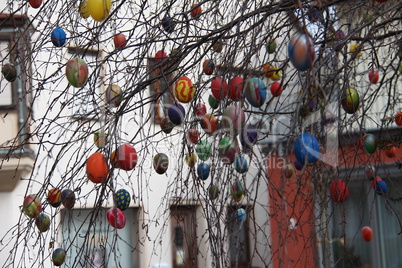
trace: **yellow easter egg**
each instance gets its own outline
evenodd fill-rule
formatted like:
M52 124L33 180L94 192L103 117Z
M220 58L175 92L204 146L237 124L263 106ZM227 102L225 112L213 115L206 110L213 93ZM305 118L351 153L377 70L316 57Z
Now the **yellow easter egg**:
M80 2L79 7L79 13L81 17L85 19L89 17L90 16L88 8L88 4L87 0L83 0L85 1Z
M87 1L88 11L92 18L96 21L102 21L108 17L111 7L111 0L89 0Z
M174 91L174 93L179 102L186 103L187 103L191 101L194 98L195 92L192 81L187 77L182 77L177 80Z

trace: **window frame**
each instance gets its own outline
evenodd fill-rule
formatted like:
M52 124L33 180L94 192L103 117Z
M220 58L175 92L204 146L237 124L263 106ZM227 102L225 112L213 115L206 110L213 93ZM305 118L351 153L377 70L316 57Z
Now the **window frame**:
M14 40L15 38L15 34L11 32L2 32L0 29L0 42L4 41L8 41L9 52L8 59L9 60L3 61L2 67L5 63L9 63L15 66L15 55L14 57L15 52L13 52L16 48L14 47L16 44ZM7 81L2 74L2 81L10 85L11 95L11 103L7 105L4 105L0 104L0 110L13 110L17 109L17 105L16 100L18 99L17 94L18 89L17 82L18 78L12 82ZM1 91L3 88L0 89ZM17 75L18 77L18 72Z

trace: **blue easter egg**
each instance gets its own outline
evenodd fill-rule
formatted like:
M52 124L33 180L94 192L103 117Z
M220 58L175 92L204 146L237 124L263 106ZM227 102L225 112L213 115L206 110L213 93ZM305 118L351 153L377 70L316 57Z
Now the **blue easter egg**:
M171 122L176 125L180 125L183 121L185 116L185 111L184 107L180 104L178 103L174 103L176 104L171 105L168 110L168 116Z
M294 35L290 41L288 45L288 50L289 58L295 68L300 71L305 71L311 67L315 57L314 44L313 40L307 35L298 33L299 34Z
M314 163L318 160L318 156L320 152L320 150L318 142L316 138L310 134L308 133L303 133L303 134L299 136L296 140L294 147L294 151L296 158L301 164L308 163Z
M385 181L381 180L379 181L377 181L375 191L376 189L376 193L381 195L386 193L387 191L387 185Z
M168 16L165 16L162 20L161 24L162 24L163 29L168 33L170 33L174 32L174 31L176 24L175 20Z
M197 173L198 177L202 180L206 180L209 176L210 170L210 166L208 164L204 163L200 163L197 168Z
M252 147L257 141L258 137L258 133L256 129L252 126L250 125L246 125L243 130L240 134L240 141L243 147Z
M244 91L247 101L254 107L261 107L264 103L266 99L266 86L262 80L258 78L254 77L247 80Z
M234 162L234 166L236 171L239 173L246 173L248 170L248 165L247 161L244 156L240 155L241 156L238 156Z
M238 223L241 224L245 222L247 218L247 213L245 209L241 208L240 208L236 211L236 215Z
M54 46L58 47L62 47L65 43L66 41L66 34L64 30L60 28L56 28L52 31L51 36L51 40Z
M116 192L116 204L117 208L118 208L123 211L129 207L131 201L131 197L128 191L124 189L121 189Z

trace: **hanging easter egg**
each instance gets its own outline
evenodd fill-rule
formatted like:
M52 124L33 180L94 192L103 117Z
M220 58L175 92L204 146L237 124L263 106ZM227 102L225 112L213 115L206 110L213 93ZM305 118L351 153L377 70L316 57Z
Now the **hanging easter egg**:
M206 105L202 103L197 103L195 107L195 113L199 118L203 117L206 113L207 112Z
M381 178L377 176L375 180L373 180L372 184L372 188L375 189L376 193L380 195L382 195L386 193L388 188L386 182L381 179Z
M219 154L221 158L221 161L225 164L231 164L234 162L237 151L237 148L235 142L230 138L226 137L221 140L219 144Z
M283 88L282 88L280 83L278 82L274 82L270 87L271 94L275 97L276 97L280 96L283 90Z
M228 92L228 85L226 81L222 78L220 77L216 77L211 83L211 91L213 96L219 101L223 99L227 96Z
M375 177L375 168L372 166L367 166L365 169L365 174L368 179L374 179Z
M126 217L123 211L118 208L110 208L107 212L106 214L107 220L111 226L117 229L123 229L126 223Z
M47 196L47 200L48 202L51 206L56 208L60 206L61 204L61 192L60 190L56 188L52 188L52 189L48 191Z
M288 52L289 58L295 68L299 71L305 71L311 67L315 57L314 44L313 40L305 34L297 33L291 39L288 45Z
M197 167L197 175L201 180L205 180L209 177L210 171L210 166L208 164L204 163L200 163Z
M42 3L42 0L29 0L29 3L31 7L36 9L40 7Z
M371 228L368 226L364 226L361 231L362 238L367 242L370 242L371 241L373 236L373 232Z
M236 217L239 225L240 224L241 224L245 222L247 218L247 214L245 209L243 208L239 208L236 212Z
M41 200L37 195L33 194L32 194L25 197L23 203L22 210L26 216L27 215L30 218L36 218L42 211L42 207Z
M262 70L267 78L272 79L270 80L276 81L280 79L282 75L282 73L279 69L275 67L270 64L265 64L262 69Z
M183 76L184 77L180 77L176 83L174 91L175 97L176 95L177 100L183 103L187 103L191 101L194 97L195 93L195 89L191 80L187 77Z
M243 199L244 195L244 188L243 184L240 180L236 180L231 186L230 192L231 190L231 195L234 201L239 202Z
M273 54L275 51L277 47L276 41L275 39L271 39L266 45L266 49L269 54Z
M215 41L212 45L212 50L218 53L222 52L223 48L223 42L220 40Z
M94 20L99 22L105 20L109 15L109 14L111 7L111 0L87 0L88 11L91 16Z
M375 153L376 149L377 149L377 145L378 143L376 138L375 135L371 134L366 134L362 139L362 144L364 149L367 153L371 154Z
M200 159L200 160L205 161L209 159L212 151L211 146L209 142L205 140L203 140L198 142L195 149L197 154Z
M113 168L118 168L116 169L120 168L120 167L116 158L116 150L111 152L109 160L110 160L110 163Z
M114 108L118 107L121 103L123 99L123 94L121 89L118 85L114 84L111 85L110 84L106 90L106 101L109 105L109 107Z
M346 182L340 179L336 179L330 183L330 196L333 201L338 203L342 203L346 200L348 199L349 193L349 191Z
M168 110L168 116L171 122L176 125L180 125L183 121L185 116L185 111L184 107L180 104L179 103L175 103L170 106Z
M211 60L205 60L203 63L203 72L207 75L212 75L215 69L215 65L213 61Z
M243 147L249 147L249 148L253 147L256 143L258 139L258 133L256 129L252 126L250 125L246 125L243 130L240 134L239 137L240 137L240 141Z
M244 84L243 80L241 77L235 76L237 77L232 78L229 83L229 89L228 96L231 100L236 101L238 101L242 99L244 94L243 90L244 90L243 84Z
M219 197L220 191L219 187L213 184L211 184L208 189L208 194L211 200L214 200L218 198Z
M247 161L244 156L240 155L235 159L234 164L235 169L237 172L242 174L247 172L248 170L248 165Z
M288 164L283 167L284 176L289 179L290 178L292 177L294 173L294 169L292 164Z
M66 209L71 209L74 207L76 199L75 195L73 191L69 189L64 189L61 193L61 201L63 205Z
M302 164L298 161L296 160L294 163L295 168L300 171L301 170L303 169L303 164Z
M353 57L357 57L357 58L361 56L362 55L361 51L361 47L358 43L354 42L352 42L349 47L349 52Z
M205 114L201 119L200 126L201 124L201 127L204 131L206 133L210 135L211 135L216 131L217 127L217 120L213 115L209 114Z
M168 61L168 57L166 53L162 50L160 50L156 52L155 57L155 62L160 63L164 63L162 64L166 65Z
M310 22L314 22L319 21L320 17L321 19L321 15L320 13L317 9L316 7L310 7L307 12L307 15Z
M162 20L161 24L164 30L168 33L172 33L174 31L176 23L173 19L168 16L165 16Z
M248 102L254 107L261 107L264 103L266 99L266 87L264 83L261 79L255 77L253 78L248 79L245 85L245 95Z
M116 34L113 39L114 44L116 49L120 50L126 47L127 43L127 41L126 36L122 33L118 33L120 34Z
M131 199L130 193L126 190L125 189L121 189L117 191L115 195L116 201L116 207L121 210L123 211L127 209L130 205Z
M160 124L161 130L167 134L169 134L173 129L175 125L170 121L168 117L163 117L160 122Z
M193 4L191 8L191 16L194 18L198 18L202 12L202 8L201 8L200 4Z
M186 153L185 160L186 164L191 168L193 168L195 165L197 161L197 155L193 153L188 153L187 155Z
M303 133L303 134L299 136L296 140L294 147L294 151L296 158L301 164L308 163L314 163L319 160L318 159L318 158L320 151L319 145L317 140L315 137L308 133Z
M219 100L216 99L213 95L209 95L208 102L211 108L213 109L217 109L219 106Z
M395 122L398 126L402 126L402 111L398 111L395 115L394 118Z
M12 82L16 80L17 76L17 71L14 65L10 64L11 63L7 63L3 65L2 69L2 73L4 77L8 82Z
M385 152L386 156L390 158L394 158L396 155L396 147L392 146L393 145L388 145L388 146L385 150Z
M356 90L352 89L348 89L342 93L342 105L346 113L353 114L359 107L359 101L360 101L358 92Z
M61 47L65 44L66 40L66 34L64 30L60 28L56 28L52 31L51 36L51 41L55 47Z
M186 136L188 141L189 141L194 144L196 144L198 141L200 134L197 129L193 128L191 128L187 131L187 135Z
M86 62L82 59L78 58L74 58L70 60L69 60L66 66L66 76L70 84L71 85L75 87L82 87L86 84L88 77L88 68Z
M46 214L42 212L35 218L35 224L39 230L41 232L45 232L49 229L50 225L50 217Z
M80 17L84 18L85 19L89 17L90 15L89 13L87 0L84 0L79 3L79 13Z
M94 138L94 144L99 148L104 148L108 142L108 134L101 130L100 130L94 133L94 135L93 140Z
M56 266L60 266L64 263L66 256L66 252L65 250L61 248L58 248L54 250L52 254L52 260L54 265Z
M243 128L245 121L245 114L243 110L240 105L230 105L224 110L221 121L222 125L221 125L226 133L230 133L229 134L234 136L241 132Z
M167 171L169 164L169 160L167 155L163 153L159 153L155 155L153 159L153 166L155 170L158 174L163 174Z
M369 75L368 73L370 83L375 84L378 82L379 78L379 74L378 70L373 70L369 72Z
M108 177L109 171L109 169L106 158L103 154L99 152L94 152L86 161L86 172L88 179L94 183L101 183L106 181Z
M124 170L129 171L135 168L137 161L138 158L137 153L135 149L132 145L128 144L123 144L117 148L115 157L118 164L120 168Z

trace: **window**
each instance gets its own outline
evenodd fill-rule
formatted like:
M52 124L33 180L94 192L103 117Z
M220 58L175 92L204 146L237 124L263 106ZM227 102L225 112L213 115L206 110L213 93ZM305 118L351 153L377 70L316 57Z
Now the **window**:
M10 107L13 103L13 92L14 82L9 82L5 79L1 79L0 82L1 87L0 88L0 107L4 107L5 108ZM2 66L5 66L6 64L10 64L14 66L10 51L10 47L11 43L10 40L11 36L9 35L0 35L0 57L2 60Z
M172 242L173 262L173 268L197 268L197 252L196 229L196 207L192 206L175 206L171 208L171 214L172 234L173 244Z
M166 68L158 66L158 64L154 58L149 58L148 61L149 78L151 82L150 87L150 94L152 101L152 105L151 109L154 120L154 123L159 124L163 117L167 116L167 111L170 105L174 103L173 86L173 74L167 71Z
M135 247L138 245L138 234L137 209L133 208L126 209L124 212L127 220L124 229L116 229L110 226L106 219L107 208L98 210L94 209L82 209L64 210L62 214L62 227L61 234L63 243L61 247L69 249L65 262L66 267L82 268L87 267L107 268L120 267L138 267L139 261L139 257ZM91 220L92 216L95 219Z
M227 218L228 222L227 226L228 230L229 238L229 251L231 266L239 268L246 267L250 267L250 259L249 236L249 221L247 216L246 221L240 221L236 210L243 208L247 212L247 207L241 207L229 206L228 209L228 214Z

